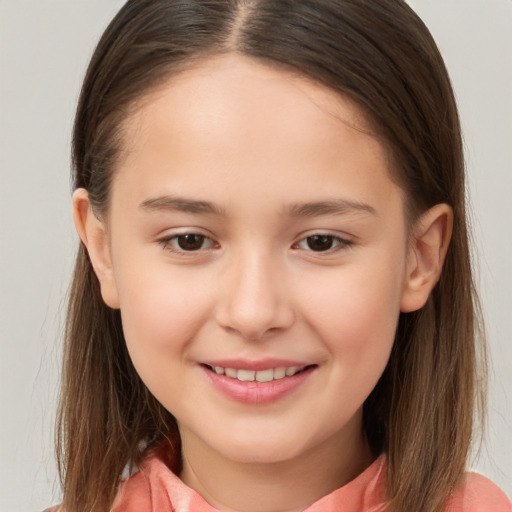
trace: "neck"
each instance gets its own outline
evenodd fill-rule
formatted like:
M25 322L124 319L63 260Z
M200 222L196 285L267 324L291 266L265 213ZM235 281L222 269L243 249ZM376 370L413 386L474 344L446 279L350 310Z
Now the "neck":
M196 438L192 432L180 428L182 439L183 469L180 477L184 483L196 491L212 506L223 512L296 512L303 510L319 499L351 481L372 463L374 458L361 430L347 442L346 432L336 434L319 445L289 460L265 463L256 463L235 461L222 456Z

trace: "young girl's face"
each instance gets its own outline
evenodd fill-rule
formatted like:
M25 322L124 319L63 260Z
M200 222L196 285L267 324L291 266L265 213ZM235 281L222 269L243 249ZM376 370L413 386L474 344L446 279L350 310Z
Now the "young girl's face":
M411 257L408 250L403 191L392 181L385 147L367 131L371 129L354 103L309 80L239 56L220 56L176 76L145 100L127 122L123 156L114 175L106 227L99 225L96 238L99 249L96 266L106 303L121 310L126 343L135 367L150 391L177 419L186 450L204 451L229 460L267 462L292 459L321 449L337 457L340 449L361 446L362 404L376 384L388 361L400 310L406 306Z

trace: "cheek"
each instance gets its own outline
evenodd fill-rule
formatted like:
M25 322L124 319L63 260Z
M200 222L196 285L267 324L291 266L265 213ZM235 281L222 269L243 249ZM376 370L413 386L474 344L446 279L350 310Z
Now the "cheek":
M169 265L152 266L147 264L141 266L126 265L119 270L118 285L123 329L128 349L136 367L144 366L149 368L165 360L167 355L178 354L185 354L189 344L208 317L211 299L204 288L201 275L178 271Z
M345 376L350 375L354 382L369 382L375 384L386 366L393 343L400 311L400 301L402 285L402 279L399 271L382 271L374 266L366 266L359 268L354 267L339 270L331 276L325 275L323 284L317 277L314 293L308 293L308 310L307 315L309 326L319 334L332 358L334 363Z
M330 292L322 297L312 297L310 313L310 325L320 337L329 355L330 363L329 379L325 386L331 392L319 399L312 416L321 414L324 409L331 411L333 421L329 425L334 428L349 421L350 417L359 411L379 380L388 362L393 345L400 311L397 288L389 279L379 279L374 273L363 275L352 272L351 277L338 281L338 286L334 286L331 279ZM337 404L334 409L331 404Z
M183 405L179 399L176 403L176 398L191 393L194 383L187 381L187 356L195 338L207 319L209 310L209 298L202 286L193 279L187 277L186 282L167 267L164 272L146 270L138 274L137 282L131 281L126 288L122 287L120 295L123 330L129 355L138 374L149 390L169 411L176 413Z
M315 286L309 288L308 301L311 318L319 318L319 324L324 325L326 329L340 332L353 333L354 343L360 342L365 339L365 333L380 332L384 334L394 330L400 309L400 302L402 286L400 277L392 271L378 272L367 267L363 269L348 268L324 277L322 282L315 278Z

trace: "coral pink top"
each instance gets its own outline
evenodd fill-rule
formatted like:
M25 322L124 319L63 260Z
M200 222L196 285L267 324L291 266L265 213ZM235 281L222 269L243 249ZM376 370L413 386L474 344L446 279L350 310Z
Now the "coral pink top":
M166 465L156 452L143 463L140 471L123 482L111 512L219 512L208 503L195 491L185 485ZM332 492L306 508L304 512L370 512L382 506L385 475L385 456L380 456L375 462L356 478L344 486ZM470 472L465 482L448 502L445 512L512 512L512 504L501 490L485 477Z

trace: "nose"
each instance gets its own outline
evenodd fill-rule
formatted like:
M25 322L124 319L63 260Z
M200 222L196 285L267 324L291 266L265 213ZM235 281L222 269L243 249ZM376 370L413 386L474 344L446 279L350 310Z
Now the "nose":
M235 333L248 340L258 340L265 339L270 335L287 329L295 322L295 315L287 288L285 274L282 268L268 257L253 253L243 257L239 256L235 261L231 261L223 279L220 284L219 292L221 296L217 306L217 322L225 329Z

